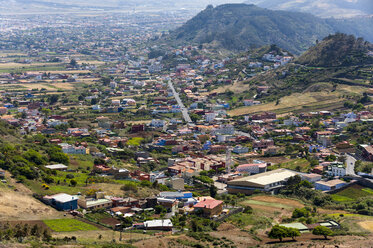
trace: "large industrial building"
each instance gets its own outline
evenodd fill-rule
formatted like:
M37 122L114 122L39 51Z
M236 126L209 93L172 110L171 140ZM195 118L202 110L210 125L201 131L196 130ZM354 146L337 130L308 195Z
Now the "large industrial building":
M277 191L285 186L288 179L293 176L300 174L301 173L286 169L278 169L275 170L250 176L237 179L228 182L227 188L229 193L237 193L252 194L256 190L276 193Z

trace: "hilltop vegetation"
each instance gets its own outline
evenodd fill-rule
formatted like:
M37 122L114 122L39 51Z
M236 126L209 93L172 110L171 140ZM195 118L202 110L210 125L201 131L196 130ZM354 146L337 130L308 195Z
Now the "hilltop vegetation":
M373 45L361 38L356 38L352 35L348 35L339 33L334 35L330 35L324 39L320 43L313 47L312 47L295 61L303 65L314 66L330 67L335 66L347 66L368 64L373 62L373 56L369 56L368 53L369 51L373 51Z

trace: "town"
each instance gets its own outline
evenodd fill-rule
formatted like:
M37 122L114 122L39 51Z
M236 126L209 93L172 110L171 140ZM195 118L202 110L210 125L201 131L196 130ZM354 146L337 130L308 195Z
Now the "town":
M21 241L42 231L43 241L58 245L88 242L86 236L98 243L113 242L143 247L169 242L169 247L248 247L296 237L307 242L318 235L324 237L338 235L346 239L346 235L371 235L373 219L373 147L372 70L360 72L369 85L346 84L328 85L335 88L320 96L309 90L305 102L290 102L292 95L273 98L276 88L262 77L274 72L281 79L294 72L287 65L294 63L294 55L274 45L240 54L217 54L213 48L191 44L163 49L166 44L150 43L165 34L162 30L184 22L187 18L178 14L142 18L118 14L110 17L73 16L67 21L61 16L50 17L24 29L20 25L20 17L8 17L7 26L1 26L0 49L0 131L3 137L0 146L0 241L8 242L12 237L4 235L6 230L28 227L32 231L14 237ZM186 239L168 238L182 234ZM308 70L298 65L294 71ZM25 220L24 213L33 217ZM197 246L199 241L207 246ZM48 27L44 22L54 23Z

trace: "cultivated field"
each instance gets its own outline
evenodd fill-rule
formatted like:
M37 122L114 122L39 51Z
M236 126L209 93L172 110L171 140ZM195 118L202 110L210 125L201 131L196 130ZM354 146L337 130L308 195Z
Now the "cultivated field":
M296 208L301 208L305 205L296 200L289 199L276 197L274 196L255 196L241 203L243 205L248 205L255 209L259 209L274 210L274 211L279 210L286 210L291 211L295 209Z
M54 220L44 220L43 222L52 230L56 232L67 232L80 231L84 231L97 230L98 228L94 226L78 220L74 219L56 219Z
M335 201L340 202L349 202L358 200L360 198L364 197L373 196L373 191L372 189L363 187L359 185L353 185L337 193L332 195L332 199Z

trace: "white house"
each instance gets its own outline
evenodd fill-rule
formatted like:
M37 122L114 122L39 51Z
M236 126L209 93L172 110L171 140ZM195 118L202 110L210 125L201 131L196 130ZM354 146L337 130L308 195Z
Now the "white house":
M205 120L206 122L210 122L214 121L216 117L216 113L212 112L208 112L210 113L206 113L205 116Z
M239 154L244 153L248 153L248 149L249 151L248 147L245 147L238 145L233 148L233 152Z
M164 127L165 123L165 121L163 120L158 119L154 119L152 120L150 125L154 127Z

